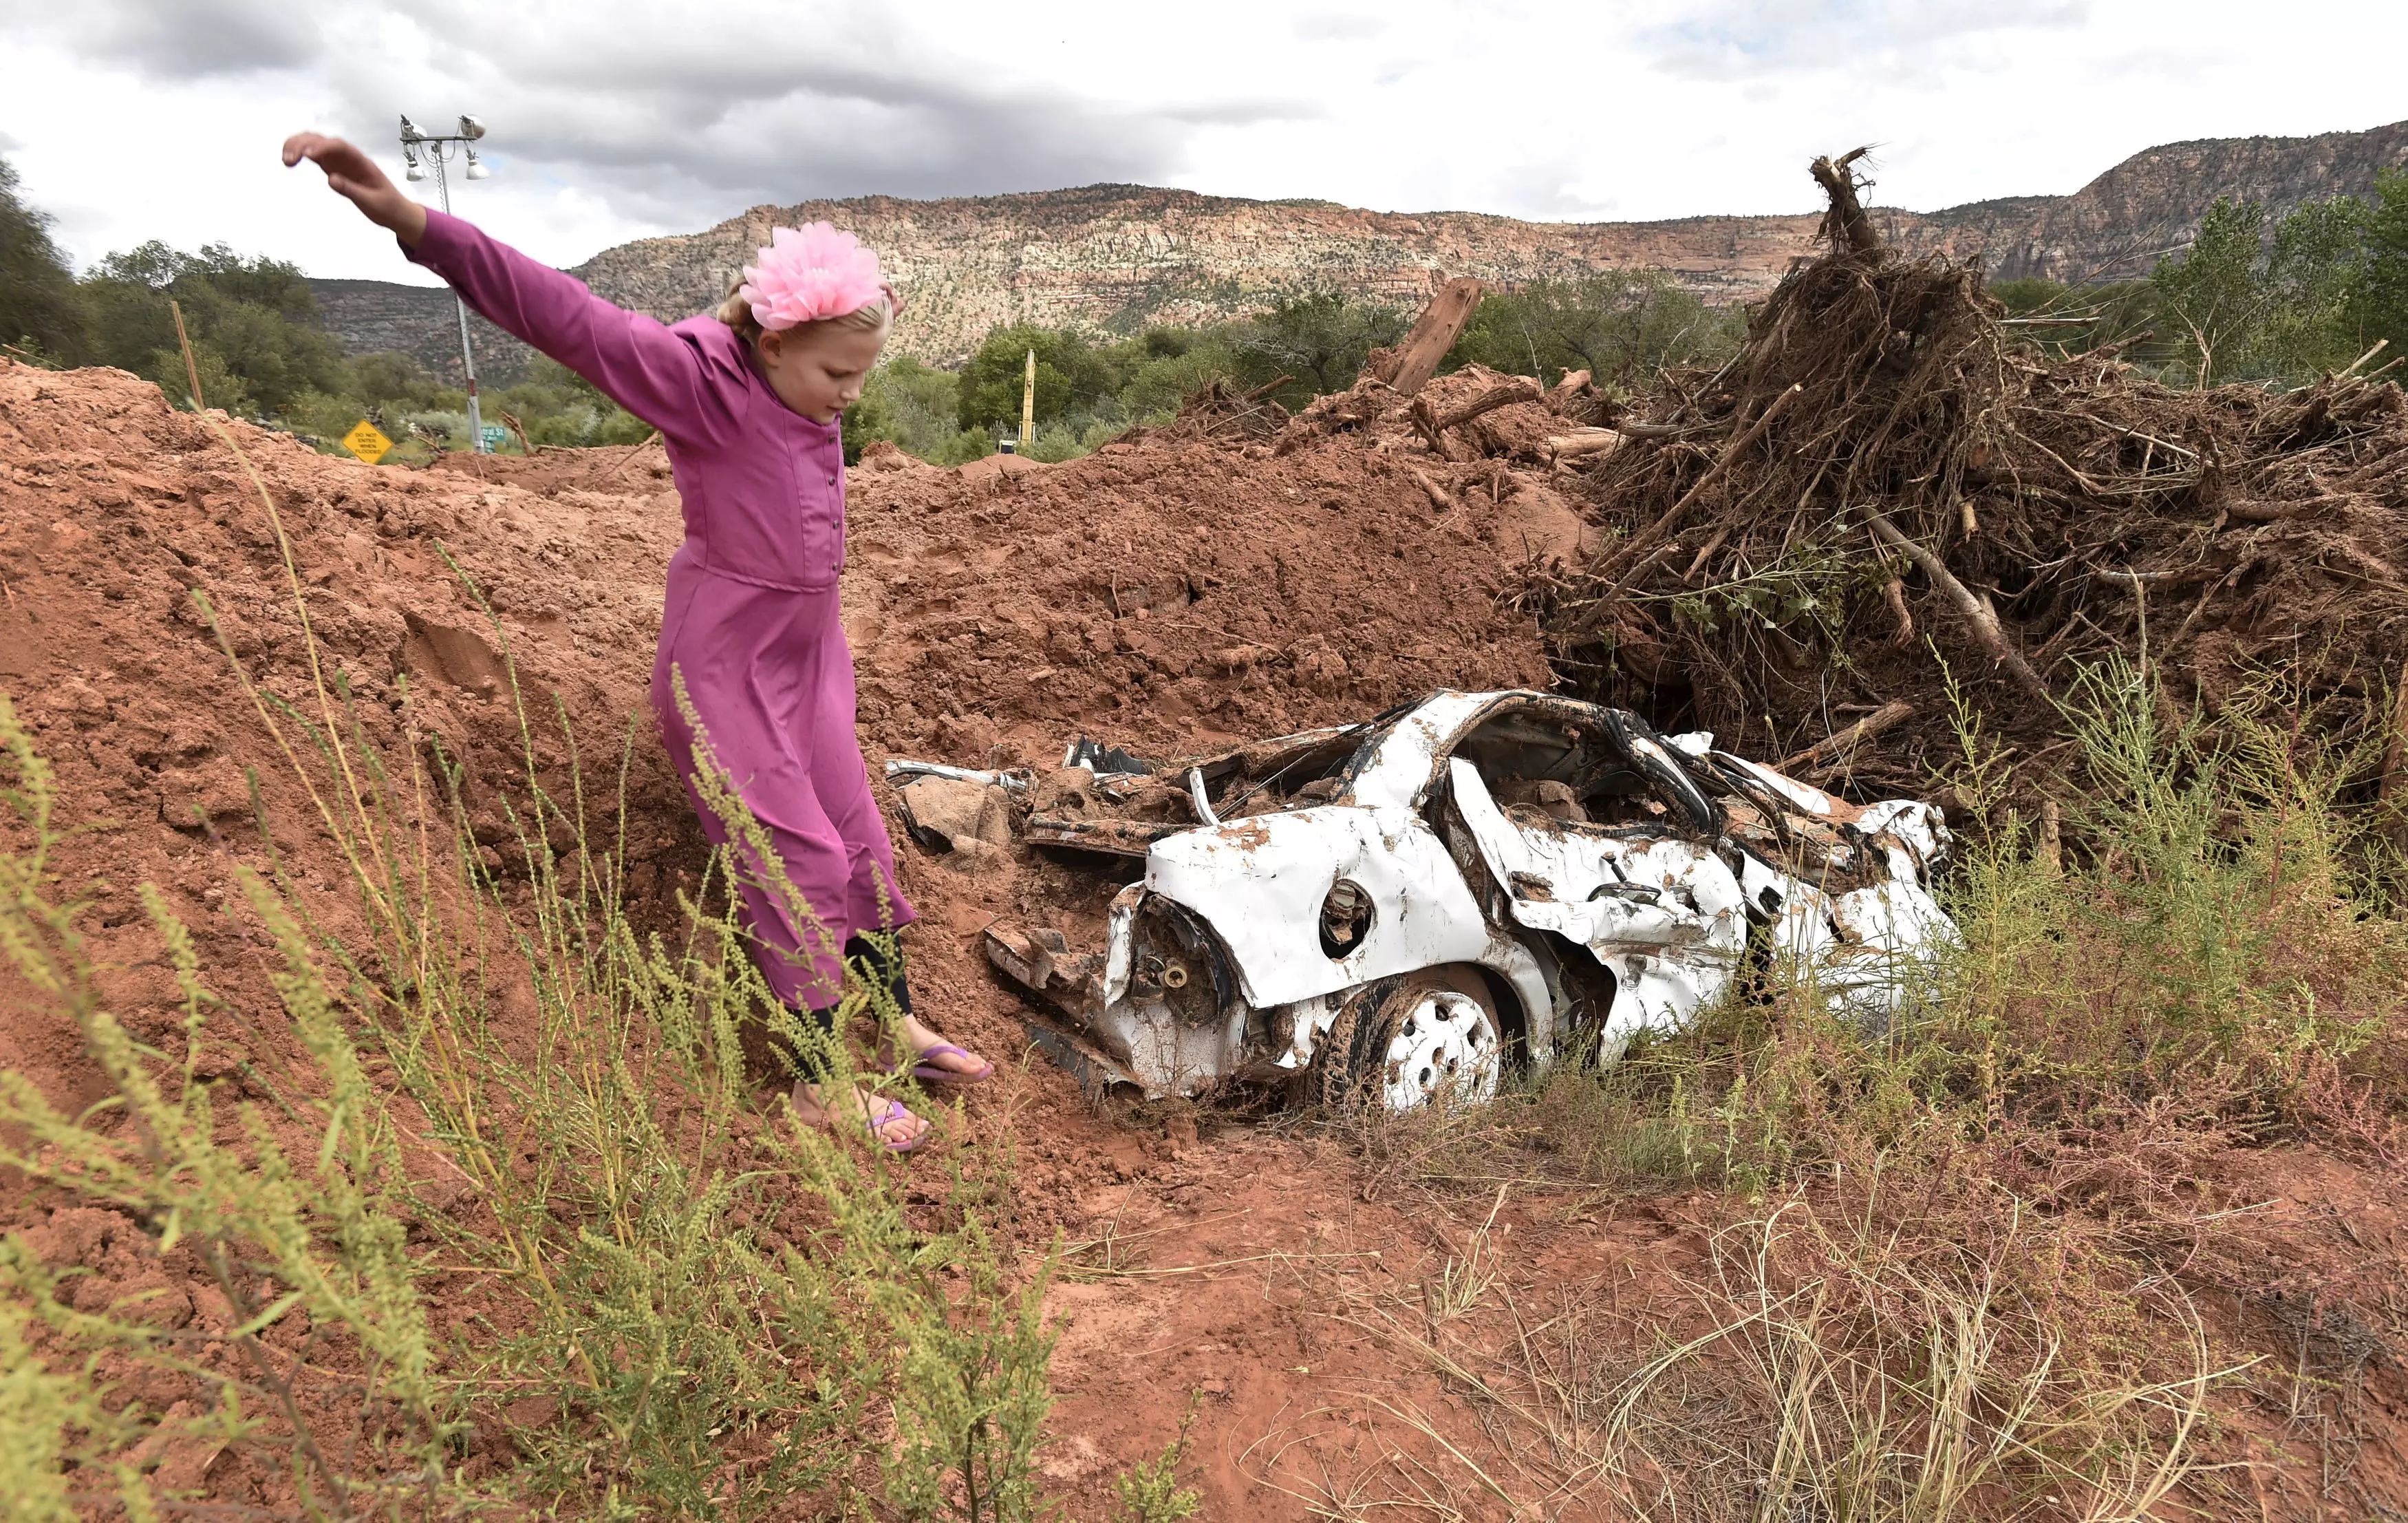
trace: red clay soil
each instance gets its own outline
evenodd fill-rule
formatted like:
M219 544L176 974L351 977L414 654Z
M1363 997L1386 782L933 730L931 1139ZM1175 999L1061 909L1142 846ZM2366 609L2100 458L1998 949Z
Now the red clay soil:
M968 873L906 843L901 871L924 918L907 937L924 1011L951 1035L1004 1061L1003 1073L967 1099L965 1148L1014 1129L1024 1227L1128 1243L1111 1272L1060 1283L1056 1409L1043 1467L1076 1517L1105 1516L1110 1476L1161 1451L1197 1401L1191 1478L1211 1518L1343 1516L1380 1500L1444 1499L1413 1516L1604 1517L1602 1491L1531 1488L1481 1395L1396 1334L1510 1344L1501 1299L1443 1329L1424 1286L1489 1221L1502 1290L1534 1322L1574 1287L1612 1286L1626 1347L1681 1324L1680 1275L1703 1272L1707 1228L1749 1207L1717 1198L1616 1199L1610 1192L1392 1180L1340 1138L1177 1108L1096 1108L1025 1045L1018 1004L978 955L981 927L1060 890L1068 877L1024 854ZM1042 763L1080 732L1148 754L1359 718L1437 686L1548 685L1539 630L1508 604L1528 561L1572 551L1584 527L1539 472L1471 449L1446 460L1398 448L1398 428L1329 436L1297 424L1273 446L1148 438L1061 467L942 472L888 453L853 474L845 600L872 772L888 754L973 765ZM252 1032L206 1076L259 1099L237 1057L271 1076L308 1061L276 1013L258 934L228 886L234 863L265 864L238 769L257 768L271 824L300 882L327 888L341 875L192 603L198 587L219 609L236 654L285 697L311 705L286 576L262 504L216 435L131 375L0 366L0 678L61 774L66 818L93 823L55 862L64 883L104 879L87 916L111 1005L139 1036L165 1030L175 992L133 896L149 880L194 927L208 973ZM523 686L560 695L588 755L614 753L635 716L630 888L656 898L695 881L702 842L642 706L678 508L658 445L399 469L322 458L280 437L232 423L280 508L317 635L351 671L370 740L407 745L396 699L406 673L418 722L485 776L512 776L519 742L496 639L442 557L447 549L492 603ZM2408 1249L2400 1185L2343 1162L2240 1155L2233 1192L2272 1203L2288 1284L2315 1291ZM2288 1447L2258 1446L2267 1516L2350 1516L2368 1494L2408 1507L2398 1372L2382 1354L2349 1421L2356 1491L2330 1485L2314 1441L2261 1412L2240 1426ZM207 1329L226 1314L181 1247L165 1256L127 1219L30 1197L0 1207L47 1258L90 1267L93 1305L155 1283L167 1314ZM71 1105L101 1093L73 1032L9 977L0 1061ZM291 1494L269 1463L235 1455L199 1478L218 1501L274 1506ZM1498 444L1547 424L1506 408L1482 420ZM438 1326L468 1315L467 1291L437 1291ZM182 1394L157 1380L136 1396L164 1408ZM557 735L537 735L546 767L563 754Z

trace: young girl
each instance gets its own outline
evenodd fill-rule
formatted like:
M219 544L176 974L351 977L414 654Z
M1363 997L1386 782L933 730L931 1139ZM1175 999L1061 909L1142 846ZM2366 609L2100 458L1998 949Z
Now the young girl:
M724 844L726 833L695 787L693 737L679 709L672 670L681 679L725 779L769 833L781 859L738 876L781 870L822 924L806 930L757 880L738 884L756 964L782 1001L832 1034L845 956L862 960L896 995L921 1078L979 1083L993 1068L911 1018L899 951L891 961L860 932L894 929L916 917L896 884L891 843L871 796L855 733L855 675L838 613L844 522L839 413L858 397L899 305L872 251L822 223L797 232L781 227L718 313L667 326L599 299L581 283L402 194L365 152L342 139L303 132L283 144L285 165L308 158L372 222L394 233L408 258L442 275L482 316L581 375L663 435L682 504L687 539L671 560L651 697L667 745L710 836ZM897 1152L918 1145L927 1124L903 1106L862 1092L826 1095L809 1064L793 1098L799 1114L815 1125L846 1118Z

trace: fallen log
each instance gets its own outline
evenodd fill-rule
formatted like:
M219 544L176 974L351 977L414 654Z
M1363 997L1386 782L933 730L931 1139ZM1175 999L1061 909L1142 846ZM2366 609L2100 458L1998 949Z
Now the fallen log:
M1365 372L1393 388L1399 395L1413 396L1434 375L1479 304L1484 290L1477 279L1459 277L1449 281L1430 302L1405 338L1394 350L1375 351Z
M1591 387L1593 379L1592 374L1587 368L1566 371L1544 397L1550 406L1559 409L1582 392Z
M1517 380L1492 388L1469 403L1436 420L1433 425L1434 433L1440 434L1468 423L1487 412L1508 405L1541 400L1541 394L1534 382Z
M1613 425L1616 432L1632 438L1657 439L1674 438L1709 430L1716 424L1681 424L1663 423L1624 422Z
M1624 442L1625 435L1617 429L1591 428L1552 438L1544 441L1549 459L1557 463L1572 458L1612 451Z
M1449 495L1426 475L1417 469L1408 467L1409 473L1429 498L1441 514L1451 512L1456 504Z

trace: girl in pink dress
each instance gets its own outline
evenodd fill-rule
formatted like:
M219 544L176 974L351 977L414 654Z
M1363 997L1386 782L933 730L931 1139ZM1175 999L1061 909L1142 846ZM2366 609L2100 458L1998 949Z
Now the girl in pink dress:
M686 539L671 560L651 697L665 740L712 840L725 844L725 829L696 790L694 737L676 698L679 676L727 783L768 832L779 860L737 874L754 961L780 999L831 1035L848 956L895 993L921 1078L975 1084L993 1069L912 1018L899 949L890 958L862 933L892 931L916 917L896 882L892 846L870 791L856 736L853 663L839 620L838 582L844 557L844 490L839 425L882 347L897 305L873 253L825 224L780 230L720 311L669 325L603 301L580 282L402 194L366 153L342 139L305 132L284 143L286 165L309 158L370 221L394 232L408 258L442 275L481 315L585 378L662 434L682 503ZM862 1092L824 1094L822 1069L807 1060L793 1101L807 1122L850 1121L896 1151L918 1145L927 1124L900 1104ZM760 875L781 870L818 921L799 923Z

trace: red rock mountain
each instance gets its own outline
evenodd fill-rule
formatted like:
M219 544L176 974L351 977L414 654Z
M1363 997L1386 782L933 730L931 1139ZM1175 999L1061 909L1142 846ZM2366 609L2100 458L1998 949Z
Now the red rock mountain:
M1386 213L1314 201L1255 201L1166 189L1110 184L1033 194L915 201L882 196L758 207L700 233L639 240L605 251L574 271L612 299L674 319L715 304L770 226L824 218L853 229L881 251L912 302L897 348L938 364L959 359L993 326L1018 322L1127 331L1150 323L1193 323L1236 316L1290 293L1333 289L1355 296L1417 307L1449 276L1468 274L1506 284L1614 267L1660 266L1717 305L1761 295L1810 242L1818 220L1811 215L1697 217L1652 223L1539 223L1469 212ZM2162 252L2185 245L2217 195L2258 199L2276 217L2307 198L2371 191L2378 170L2408 162L2408 121L2367 131L2306 137L2212 139L2167 145L2131 156L2071 195L2012 196L1928 213L1883 209L1887 235L1901 246L1979 259L1993 275L2108 280L2145 272ZM353 352L401 348L451 373L458 369L450 305L443 293L373 281L315 281L331 327ZM486 328L480 350L492 374L504 379L524 365L524 348Z

